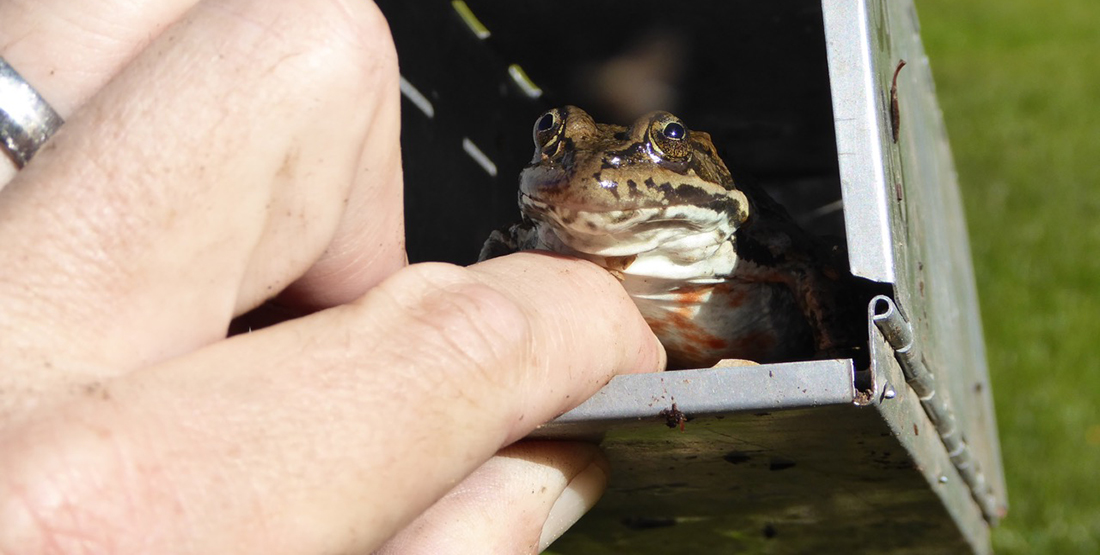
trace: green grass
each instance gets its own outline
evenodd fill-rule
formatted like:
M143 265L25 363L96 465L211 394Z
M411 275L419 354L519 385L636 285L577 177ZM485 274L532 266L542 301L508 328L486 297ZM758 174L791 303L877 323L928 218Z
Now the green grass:
M1100 147L1100 0L916 0L925 39L958 168L972 242L1011 505L1010 515L993 534L998 554L1100 553L1100 357Z

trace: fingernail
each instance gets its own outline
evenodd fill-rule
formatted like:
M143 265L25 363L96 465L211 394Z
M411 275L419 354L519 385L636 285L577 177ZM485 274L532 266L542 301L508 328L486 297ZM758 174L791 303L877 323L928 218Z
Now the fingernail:
M551 508L543 526L539 542L539 552L543 551L583 516L590 509L594 506L606 488L608 480L608 472L600 463L602 459L598 462L594 462L574 477L567 486Z

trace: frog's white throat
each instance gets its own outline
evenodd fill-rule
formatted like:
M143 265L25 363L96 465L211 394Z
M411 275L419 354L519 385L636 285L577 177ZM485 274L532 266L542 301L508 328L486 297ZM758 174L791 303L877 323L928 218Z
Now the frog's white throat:
M630 277L652 280L671 280L704 283L720 281L733 273L738 260L732 237L737 227L728 214L703 207L687 205L654 207L598 212L551 207L544 204L528 212L537 227L537 247L583 258Z

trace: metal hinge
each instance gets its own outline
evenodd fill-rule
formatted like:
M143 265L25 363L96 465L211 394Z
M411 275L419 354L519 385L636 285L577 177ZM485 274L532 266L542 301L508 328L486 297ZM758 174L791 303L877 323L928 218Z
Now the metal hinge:
M928 368L914 336L912 326L901 313L893 300L886 296L880 295L871 300L872 322L877 326L892 349L909 386L916 394L927 415L934 425L954 466L970 490L984 517L991 525L995 525L1000 517L995 497L980 467L957 424L954 413L944 397L936 394L935 378Z

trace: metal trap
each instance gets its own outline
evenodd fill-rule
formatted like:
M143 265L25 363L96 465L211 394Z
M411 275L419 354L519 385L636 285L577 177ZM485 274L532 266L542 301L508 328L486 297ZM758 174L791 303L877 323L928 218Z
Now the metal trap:
M576 103L600 121L625 123L649 109L665 109L711 135L734 175L752 175L812 233L839 237L846 245L853 274L881 284L885 293L867 306L870 361L824 360L619 377L588 402L535 432L538 437L600 439L615 468L610 489L596 509L550 549L562 553L851 553L989 553L989 527L1005 512L1006 498L968 244L954 170L913 5L908 1L803 0L706 2L573 0L551 2L378 0L396 39L403 78L403 138L409 259L472 263L489 231L516 220L516 176L531 154L530 122L548 107Z

